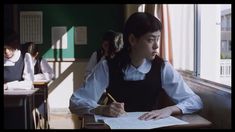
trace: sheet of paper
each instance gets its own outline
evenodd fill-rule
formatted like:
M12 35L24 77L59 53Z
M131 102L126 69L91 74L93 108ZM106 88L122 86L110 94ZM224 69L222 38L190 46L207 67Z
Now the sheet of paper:
M183 121L172 116L171 116L167 118L155 120L154 119L146 121L144 120L140 120L137 118L146 112L128 112L127 114L119 117L107 117L96 115L95 116L95 121L102 120L107 124L109 125L111 129L150 129L162 127L176 125L184 124L188 124L188 122Z

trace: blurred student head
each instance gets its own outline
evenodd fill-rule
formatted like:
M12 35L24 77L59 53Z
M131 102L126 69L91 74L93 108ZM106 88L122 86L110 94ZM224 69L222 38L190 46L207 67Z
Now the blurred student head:
M33 42L29 42L25 43L26 51L27 52L30 54L32 54L30 55L34 58L32 59L37 59L39 56L39 50L38 45Z
M120 51L120 50L123 46L123 37L122 33L111 31L113 30L111 30L107 31L103 36L102 41L102 50L104 51L104 55L109 57L113 55L117 52Z
M4 57L8 58L8 59L12 57L13 56L16 49L19 49L19 40L18 36L19 37L17 33L12 29L5 29L4 34Z

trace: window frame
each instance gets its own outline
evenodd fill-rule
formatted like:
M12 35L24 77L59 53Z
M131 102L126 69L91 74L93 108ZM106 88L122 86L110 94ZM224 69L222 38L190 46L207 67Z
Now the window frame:
M194 67L193 71L186 71L187 74L191 74L194 79L198 79L199 81L206 82L212 84L229 89L231 90L231 86L217 82L201 78L200 76L201 70L201 63L200 65L201 58L200 60L201 54L201 36L201 10L200 5L196 4L194 4L194 62L193 67Z

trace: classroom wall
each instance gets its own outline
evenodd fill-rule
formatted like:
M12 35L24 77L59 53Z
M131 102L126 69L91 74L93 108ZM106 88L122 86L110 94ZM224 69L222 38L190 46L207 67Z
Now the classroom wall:
M125 12L125 22L127 20L129 16L135 12L137 12L139 7L141 4L126 4L125 7L124 11L125 10L124 14Z
M50 66L54 69L57 69L53 72L55 72L55 75L56 79L52 81L49 85L49 91L48 102L50 110L50 112L70 112L68 108L69 106L69 100L72 94L75 90L79 88L80 84L81 85L84 78L85 69L88 61L88 59L82 59L84 60L74 61L66 61L68 62L63 61L59 62L49 61Z
M100 47L101 39L104 32L110 29L117 31L122 31L123 24L124 20L124 5L112 4L19 4L18 7L18 11L43 11L43 44L41 44L40 48L42 52L43 57L46 58L57 59L57 60L65 58L88 58L94 50ZM54 26L63 26L67 27L68 39L68 49L57 49L55 50L51 49L51 28ZM77 26L87 26L87 45L74 45L74 35L73 28Z
M92 53L93 52L100 47L101 43L102 36L104 32L110 29L121 32L123 27L124 19L124 5L112 4L22 4L18 5L17 4L18 16L20 11L43 11L43 42L40 46L41 54L44 58L48 60L50 65L54 70L56 76L54 80L49 84L49 95L48 99L49 107L51 112L62 111L68 110L69 102L70 97L75 90L79 87L83 79L84 72L89 58ZM54 26L66 26L68 35L68 49L51 49L51 28ZM77 26L87 26L87 45L74 45L74 36L73 28ZM19 24L18 27L19 30Z

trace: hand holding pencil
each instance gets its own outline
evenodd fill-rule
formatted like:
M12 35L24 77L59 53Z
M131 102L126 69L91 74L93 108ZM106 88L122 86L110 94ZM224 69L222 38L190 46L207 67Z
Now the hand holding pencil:
M106 94L113 102L111 104L107 105L101 105L94 109L93 111L95 114L107 116L116 117L120 116L127 113L126 112L124 109L124 103L117 102L109 93L106 93Z
M118 102L108 93L106 93L109 98L114 102Z
M118 116L123 115L121 114L126 114L126 111L124 109L124 103L120 103L115 100L109 93L106 93L109 98L113 101L113 105L119 109L120 111ZM121 109L120 110L120 108L121 108Z

